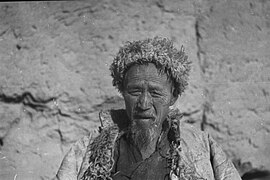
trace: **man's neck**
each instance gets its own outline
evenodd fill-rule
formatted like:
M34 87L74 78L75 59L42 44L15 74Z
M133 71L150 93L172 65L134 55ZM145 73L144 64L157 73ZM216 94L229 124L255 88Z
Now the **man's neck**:
M156 148L157 142L159 138L159 135L152 140L154 141L151 141L149 145L145 147L139 149L140 152L142 156L143 161L144 160L150 157L150 155L154 153Z

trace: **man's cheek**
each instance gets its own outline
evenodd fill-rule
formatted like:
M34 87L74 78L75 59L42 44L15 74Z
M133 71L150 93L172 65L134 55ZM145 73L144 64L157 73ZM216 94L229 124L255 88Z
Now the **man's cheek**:
M164 106L159 106L157 109L157 121L159 122L163 120L166 116L167 112L166 114L167 110Z
M131 96L126 96L125 99L126 109L128 114L130 118L132 118L132 114L133 114L136 107L135 108L136 104L134 98L130 97Z
M163 108L167 106L169 106L167 105L171 102L170 101L168 98L164 97L163 98L155 99L154 102L155 106L158 108L162 107Z

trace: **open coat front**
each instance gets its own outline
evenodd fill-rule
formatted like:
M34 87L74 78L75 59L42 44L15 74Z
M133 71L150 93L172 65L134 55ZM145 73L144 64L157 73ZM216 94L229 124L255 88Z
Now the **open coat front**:
M205 132L199 130L191 125L184 122L178 123L177 131L178 135L171 133L171 124L162 134L156 148L156 151L148 158L143 160L140 153L128 140L126 136L126 132L128 121L125 110L113 110L100 113L100 119L102 124L100 133L95 132L83 138L74 144L64 158L56 176L57 180L88 180L92 179L135 180L143 179L152 180L163 180L167 179L178 180L241 180L240 176L231 162L226 156L219 145ZM167 118L168 122L180 122L180 116L173 112ZM178 136L179 142L173 145L172 136Z

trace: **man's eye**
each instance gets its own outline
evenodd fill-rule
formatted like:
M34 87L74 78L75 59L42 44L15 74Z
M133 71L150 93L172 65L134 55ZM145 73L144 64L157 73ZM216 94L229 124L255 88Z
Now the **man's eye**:
M151 94L152 97L161 97L162 95L163 94L157 91L152 91Z
M127 92L129 93L129 94L133 96L137 96L141 94L142 93L138 90L132 90Z

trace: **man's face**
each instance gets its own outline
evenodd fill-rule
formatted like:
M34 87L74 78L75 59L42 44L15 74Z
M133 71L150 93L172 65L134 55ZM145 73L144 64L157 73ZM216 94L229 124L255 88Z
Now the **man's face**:
M132 125L140 128L147 129L155 127L161 128L161 124L168 114L169 106L174 104L176 97L173 96L173 90L171 81L169 81L166 74L159 72L154 64L150 63L145 65L134 65L126 72L124 80L124 89L123 94L125 102L126 108L127 113Z

